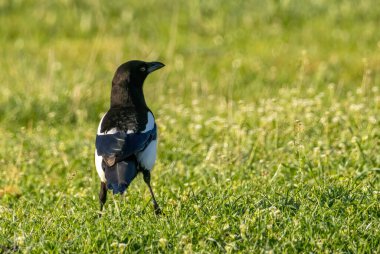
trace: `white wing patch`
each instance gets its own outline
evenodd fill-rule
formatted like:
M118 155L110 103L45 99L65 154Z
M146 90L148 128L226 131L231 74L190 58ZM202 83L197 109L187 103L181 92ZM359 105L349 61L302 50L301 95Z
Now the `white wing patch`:
M149 110L147 114L148 120L148 121L145 128L142 132L143 133L144 133L153 129L154 128L155 120L152 113Z
M104 114L99 123L97 131L97 135L103 135L106 133L102 133L101 130L101 125L104 118L105 114Z
M150 171L152 170L156 160L157 148L157 140L153 140L146 148L146 149L141 152L137 153L136 157L137 157L138 162L146 169Z
M102 160L103 160L102 156L98 156L97 153L96 148L95 150L95 163L96 169L100 179L102 182L106 182L105 174L102 167Z
M136 154L137 159L140 164L146 169L150 171L152 170L156 160L157 150L157 140L153 140L146 148L145 150ZM148 113L148 121L145 130L141 132L144 133L148 131L153 129L155 124L155 120L153 115L149 110Z
M102 167L102 160L103 160L102 156L98 156L97 154L97 150L95 148L95 166L100 179L102 182L106 182L105 174ZM101 128L101 126L104 116L106 115L104 114L99 123L97 131L97 135L103 135L106 133L102 133L100 132Z

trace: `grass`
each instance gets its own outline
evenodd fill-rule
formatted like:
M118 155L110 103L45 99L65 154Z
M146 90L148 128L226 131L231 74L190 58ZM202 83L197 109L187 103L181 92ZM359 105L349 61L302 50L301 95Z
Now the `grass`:
M0 1L0 64L0 133L0 252L42 253L195 252L205 253L226 252L259 253L263 252L360 253L380 253L380 124L380 53L379 6L375 0L353 1L194 1L81 1L61 0L52 2L19 0L15 1ZM111 78L117 66L128 59L160 60L168 66L148 78L145 85L147 101L156 116L159 128L159 158L152 176L154 190L165 215L160 217L154 216L149 193L141 177L135 180L124 197L109 197L103 217L99 219L97 197L99 182L93 163L94 136L100 116L108 109Z

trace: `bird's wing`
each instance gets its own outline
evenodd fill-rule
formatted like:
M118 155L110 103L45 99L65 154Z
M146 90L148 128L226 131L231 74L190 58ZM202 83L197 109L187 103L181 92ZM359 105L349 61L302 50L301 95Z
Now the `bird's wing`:
M125 144L127 135L123 132L114 132L116 133L108 134L103 134L99 135L99 133L96 137L96 142L95 142L97 153L100 156L114 156L121 152Z
M102 169L104 172L107 184L107 188L113 190L114 194L119 193L123 193L135 177L137 174L137 161L131 155L142 151L149 145L152 140L156 139L156 126L152 130L142 133L133 133L127 134L124 132L115 132L111 134L98 134L96 137L96 152L98 156L102 156L103 159L102 164Z
M106 161L107 165L112 166L114 163L122 160L145 149L150 142L156 138L156 125L152 130L142 133L133 133L117 132L110 134L101 134L96 136L96 147L97 155L102 156L105 161Z

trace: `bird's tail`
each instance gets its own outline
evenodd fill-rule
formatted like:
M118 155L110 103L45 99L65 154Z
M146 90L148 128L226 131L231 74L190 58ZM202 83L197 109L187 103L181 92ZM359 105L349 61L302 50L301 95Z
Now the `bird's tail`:
M113 190L113 194L118 194L118 193L122 194L137 175L137 166L135 161L133 160L130 160L126 161L122 161L115 164L111 167L107 166L103 161L103 166L105 171L105 175L107 182L107 188Z

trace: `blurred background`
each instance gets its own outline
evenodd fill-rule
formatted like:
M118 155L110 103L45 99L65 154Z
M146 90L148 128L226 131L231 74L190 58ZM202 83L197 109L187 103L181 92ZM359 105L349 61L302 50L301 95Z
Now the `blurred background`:
M375 83L380 79L374 73L379 70L380 53L379 34L380 7L373 1L294 1L290 0L278 1L146 1L142 3L137 1L75 1L65 0L52 2L20 0L9 1L2 0L0 4L1 82L2 86L0 116L3 123L11 122L22 127L45 120L50 124L74 123L80 121L96 121L108 105L110 82L117 66L130 59L157 60L163 61L168 66L160 74L150 77L146 89L148 100L155 109L161 104L160 98L167 102L190 103L193 99L206 100L211 95L224 99L253 101L263 96L275 96L281 87L307 86L325 90L328 84L334 83L340 91L359 87L367 70Z

